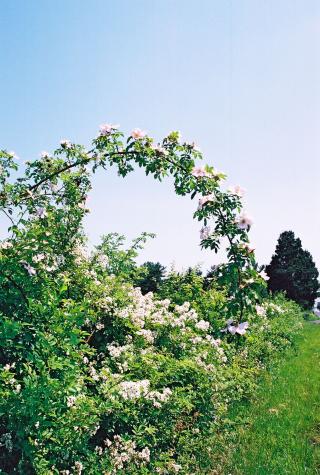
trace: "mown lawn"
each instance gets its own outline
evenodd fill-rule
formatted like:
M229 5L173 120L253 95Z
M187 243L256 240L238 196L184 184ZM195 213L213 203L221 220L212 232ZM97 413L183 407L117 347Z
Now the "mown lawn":
M232 454L225 467L225 475L281 475L320 474L320 326L307 322L304 328L303 335L298 342L297 351L290 353L279 367L266 376L259 389L257 399L246 407L235 408L230 418L238 420L239 424Z

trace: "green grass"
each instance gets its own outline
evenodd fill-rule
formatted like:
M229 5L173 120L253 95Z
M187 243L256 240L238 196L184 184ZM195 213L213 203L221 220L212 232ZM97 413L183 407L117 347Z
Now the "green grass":
M232 452L224 471L225 475L285 475L320 474L320 325L305 323L303 334L297 343L297 351L289 353L279 367L266 375L258 391L257 399L249 405L235 408L230 416L239 422Z

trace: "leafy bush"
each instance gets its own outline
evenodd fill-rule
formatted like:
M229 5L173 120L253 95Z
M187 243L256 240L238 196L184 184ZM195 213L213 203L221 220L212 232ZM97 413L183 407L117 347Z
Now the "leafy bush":
M1 330L1 346L7 362L1 372L1 437L2 451L0 466L5 473L13 473L14 468L20 473L79 473L82 466L84 473L203 473L210 465L210 445L208 441L222 425L229 404L252 393L256 377L278 351L288 346L299 327L299 311L296 305L284 300L270 301L256 308L258 313L248 315L249 328L245 336L213 330L213 326L186 303L170 308L170 300L155 300L151 293L143 296L139 290L108 274L92 259L81 259L74 270L73 285L77 282L86 289L80 303L66 297L64 284L55 295L50 288L40 301L30 302L31 321L27 318L20 322L4 319Z
M257 376L279 351L289 345L300 326L301 316L298 307L280 297L276 301L262 300L266 286L258 270L248 243L247 231L251 222L247 217L236 217L242 206L237 192L222 192L218 186L223 176L210 167L194 169L194 161L199 155L193 144L180 144L178 133L171 133L158 147L140 131L134 130L125 144L116 127L105 124L91 152L64 140L53 156L43 152L41 159L28 164L24 176L11 180L11 173L18 169L13 155L5 151L0 153L0 205L10 222L8 237L0 245L0 466L2 473L41 474L174 474L207 473L212 463L212 442L223 427L228 408L234 401L252 394ZM143 293L132 285L141 276L135 261L137 251L147 235L143 235L127 250L123 250L123 237L108 234L91 254L86 250L81 222L87 211L85 200L90 187L90 172L87 165L106 167L107 162L117 164L121 176L132 170L131 159L158 178L172 172L178 194L200 193L202 202L195 216L207 222L210 214L216 217L216 229L211 235L206 229L202 244L216 250L223 235L229 238L229 263L223 266L220 288L203 289L203 278L193 271L186 275L171 274L161 287L157 296Z

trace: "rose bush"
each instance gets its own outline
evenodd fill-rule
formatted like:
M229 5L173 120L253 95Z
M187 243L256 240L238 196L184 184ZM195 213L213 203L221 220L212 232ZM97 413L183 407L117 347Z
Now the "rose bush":
M194 162L202 156L194 144L181 143L178 133L173 132L158 145L140 129L134 129L126 142L116 126L104 123L90 151L67 140L52 155L44 151L39 159L27 164L24 172L20 174L15 156L7 151L0 151L0 206L9 221L8 235L0 244L0 466L2 473L41 474L134 474L207 473L214 462L214 442L217 432L221 430L230 404L252 393L257 376L278 351L290 344L301 323L299 307L282 299L271 301L264 297L266 285L255 262L247 234L252 220L242 211L240 187L224 192L220 184L225 176L211 167L198 168ZM126 252L121 249L122 239L116 235L107 235L92 253L87 250L82 222L87 211L86 200L90 187L90 175L99 168L116 165L122 177L132 170L135 163L158 180L171 173L178 195L201 196L195 217L204 223L201 245L217 251L223 238L227 237L229 262L220 268L217 285L203 291L203 283L196 272L179 288L176 275L169 279L157 295L143 294L133 284L140 274L135 262L136 253L148 235L141 235Z

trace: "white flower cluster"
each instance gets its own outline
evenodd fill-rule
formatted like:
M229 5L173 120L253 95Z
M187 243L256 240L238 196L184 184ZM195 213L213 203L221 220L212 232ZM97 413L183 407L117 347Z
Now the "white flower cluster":
M79 244L75 246L73 250L73 253L75 257L75 263L79 265L80 264L84 262L82 261L87 261L88 257L88 251L86 247L82 244L78 243Z
M170 397L172 393L171 389L167 387L160 391L150 391L150 381L147 379L143 380L137 381L123 381L119 383L119 393L124 399L129 400L134 400L142 398L146 400L152 401L154 407L159 408L161 407L163 403L167 402Z
M75 396L68 396L67 399L67 407L74 407L76 403L77 397Z
M137 335L142 336L147 342L151 344L154 343L154 334L151 330L143 329L142 329L137 332Z
M73 467L75 471L75 474L77 475L81 475L83 470L83 465L80 461L76 461L74 467Z
M129 351L133 348L131 344L129 344L121 346L113 342L112 344L107 345L107 348L111 357L114 358L118 358L124 353Z
M266 315L266 310L263 306L259 305L256 305L255 310L256 308L257 315L261 317L265 317Z
M107 256L103 254L98 254L96 258L96 260L97 264L101 266L101 267L105 269L108 265L109 264L109 260Z
M143 337L148 344L153 345L160 327L179 328L186 339L190 338L189 343L191 344L195 343L198 337L204 345L210 343L218 349L220 342L207 333L210 329L210 324L209 322L199 318L197 312L190 307L190 303L186 302L181 305L176 305L172 311L169 310L170 300L157 301L153 299L152 292L143 296L139 288L134 288L130 294L132 301L126 308L120 310L118 314L118 318L128 319L134 326L138 327L136 335ZM117 358L124 352L130 350L127 345L122 347L113 342L108 348L111 356ZM186 347L187 339L181 345Z
M145 380L137 381L124 381L119 384L119 390L120 394L124 399L131 400L138 399L141 397L146 396L146 395L149 391L150 381L146 379Z
M113 302L113 300L110 296L106 296L102 298L97 300L96 303L101 309L106 310L110 309L111 306Z
M107 438L104 442L107 451L109 451L114 468L111 473L114 474L118 473L119 470L123 470L127 464L134 463L138 466L148 463L150 460L150 450L148 447L144 447L141 451L136 449L136 443L131 440L125 440L119 435L115 435L112 441ZM99 448L102 449L98 452L101 456L103 452L102 446Z
M282 314L286 311L279 305L277 305L272 302L268 303L268 308L272 310L273 312Z
M0 245L0 249L2 250L3 249L8 249L13 247L13 244L9 241L5 240L7 241L3 241Z
M208 331L208 330L210 326L209 322L203 320L199 320L201 321L198 321L195 325L196 328L202 331Z
M171 395L172 395L172 391L168 388L164 388L162 392L156 391L151 391L146 395L146 399L147 399L153 402L153 406L157 408L161 407L163 403L167 402Z

